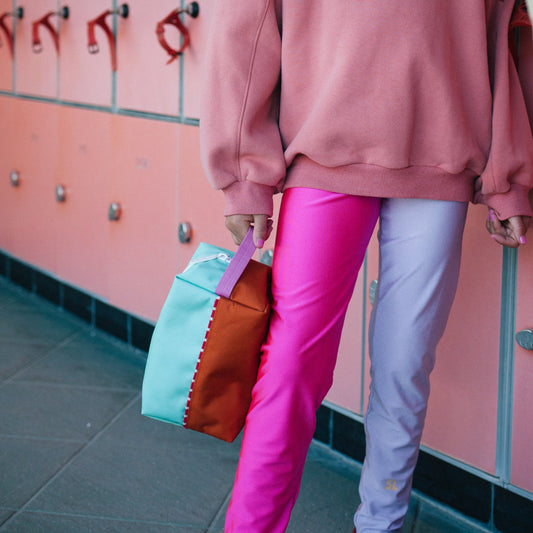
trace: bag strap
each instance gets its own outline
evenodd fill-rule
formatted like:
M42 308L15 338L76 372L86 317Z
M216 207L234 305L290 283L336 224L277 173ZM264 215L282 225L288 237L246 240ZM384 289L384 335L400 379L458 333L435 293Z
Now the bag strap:
M255 252L256 248L253 239L253 228L251 227L228 266L225 272L219 282L215 290L216 294L225 298L229 298L234 287L251 259Z

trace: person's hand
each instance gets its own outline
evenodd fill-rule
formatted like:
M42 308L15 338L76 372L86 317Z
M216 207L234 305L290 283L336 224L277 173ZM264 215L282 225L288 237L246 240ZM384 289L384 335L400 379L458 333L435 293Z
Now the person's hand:
M489 209L489 213L486 224L487 229L494 241L502 245L513 248L516 248L522 244L526 244L526 238L525 236L531 222L531 218L527 216L514 216L502 221L498 219L493 211Z
M248 231L251 224L254 227L253 236L254 243L257 248L262 248L265 242L268 238L271 232L273 223L271 219L266 215L230 215L226 217L226 227L231 233L235 244L240 245Z

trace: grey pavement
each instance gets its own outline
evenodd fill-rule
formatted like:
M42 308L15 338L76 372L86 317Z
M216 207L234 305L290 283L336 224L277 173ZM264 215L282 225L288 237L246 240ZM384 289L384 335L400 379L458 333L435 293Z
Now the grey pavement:
M228 444L200 434L146 418L140 414L140 390L146 354L136 350L12 284L0 276L0 533L164 533L221 532L239 452L239 442ZM300 495L288 529L289 533L352 533L352 513L359 502L357 489L361 466L317 443L313 443L307 461ZM487 531L483 527L415 492L403 532L460 533Z

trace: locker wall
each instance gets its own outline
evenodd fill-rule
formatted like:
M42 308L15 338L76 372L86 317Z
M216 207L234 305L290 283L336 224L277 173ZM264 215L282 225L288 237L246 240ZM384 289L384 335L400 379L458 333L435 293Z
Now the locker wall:
M199 18L183 17L192 41L181 57L167 65L168 56L158 43L154 26L182 2L162 0L154 4L141 0L130 0L128 19L109 14L106 21L116 34L117 70L113 72L108 41L100 27L95 30L101 51L90 55L87 48L87 22L107 10L115 10L122 4L115 0L69 1L69 20L54 18L60 41L59 55L48 32L41 27L42 53L34 54L31 44L32 22L64 4L55 0L32 0L25 7L24 19L17 21L15 57L11 58L6 46L0 47L0 109L4 125L0 146L0 250L141 319L154 323L175 272L184 267L200 240L235 248L223 222L223 197L209 187L200 164L198 127L203 58L213 0L201 0ZM502 321L516 320L515 332L533 327L532 247L519 250L515 264L503 261L502 249L493 243L484 230L485 207L471 207L464 239L464 252L459 289L446 333L439 347L423 444L430 452L533 499L533 460L529 451L533 433L531 418L533 371L533 353L517 345L511 333L502 338ZM360 421L367 403L370 365L366 332L371 309L370 284L377 277L378 249L375 235L369 247L364 270L360 273L347 316L333 387L327 397L327 404ZM190 243L179 243L178 228L183 221L191 224L193 231ZM167 25L165 33L171 46L180 46L177 30ZM122 208L120 220L109 220L109 206L116 201ZM19 2L0 0L1 12L14 9ZM502 368L510 372L510 389L502 386ZM10 185L10 172L19 171L20 186ZM55 198L58 184L67 192L64 203ZM501 298L502 294L513 294L517 305ZM266 246L273 248L274 234ZM513 268L517 281L511 284Z

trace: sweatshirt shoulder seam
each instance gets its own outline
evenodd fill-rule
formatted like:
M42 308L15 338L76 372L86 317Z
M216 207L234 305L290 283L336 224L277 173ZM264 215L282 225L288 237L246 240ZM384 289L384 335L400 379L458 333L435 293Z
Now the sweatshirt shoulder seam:
M259 40L264 26L269 7L270 0L266 0L264 10L262 14L254 40L249 65L248 72L238 124L236 143L235 149L238 174L238 180L243 181L240 157L242 138L242 131L244 123L244 118L247 106L252 77Z

